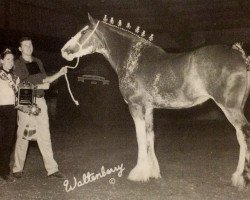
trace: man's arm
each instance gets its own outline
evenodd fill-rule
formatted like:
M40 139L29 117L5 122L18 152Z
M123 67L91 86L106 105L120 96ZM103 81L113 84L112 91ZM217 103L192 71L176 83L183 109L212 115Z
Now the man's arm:
M48 83L44 83L42 84L38 84L36 85L37 89L48 90L50 86L50 84Z
M63 67L58 71L58 72L51 76L47 76L44 80L43 78L43 83L48 83L49 84L53 82L57 79L63 75L67 73L67 66Z

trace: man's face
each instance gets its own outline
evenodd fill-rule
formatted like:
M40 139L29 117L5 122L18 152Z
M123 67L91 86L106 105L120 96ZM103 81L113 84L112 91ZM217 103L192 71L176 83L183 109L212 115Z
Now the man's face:
M26 41L22 41L20 45L19 49L22 54L22 55L31 56L33 52L33 46L32 41L28 40L24 40Z

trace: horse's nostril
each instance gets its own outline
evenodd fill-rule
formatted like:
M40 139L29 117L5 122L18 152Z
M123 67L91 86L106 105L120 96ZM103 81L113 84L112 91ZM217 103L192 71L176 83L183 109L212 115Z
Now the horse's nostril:
M66 48L61 50L62 54L69 54L67 55L72 54L75 52L70 48Z
M74 52L72 50L68 49L67 49L64 51L68 54L72 54Z
M67 58L69 55L66 51L62 51L62 57Z

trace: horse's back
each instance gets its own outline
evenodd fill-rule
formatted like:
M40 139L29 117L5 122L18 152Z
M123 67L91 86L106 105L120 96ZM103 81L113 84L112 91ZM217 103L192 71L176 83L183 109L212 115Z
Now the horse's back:
M227 67L229 70L238 71L239 67L244 70L246 69L245 67L244 60L243 60L240 52L227 45L212 45L208 46L205 46L193 51L193 56L198 63L199 65L208 66L213 66L217 68Z
M214 99L218 103L234 106L241 103L244 95L247 82L246 77L246 66L239 52L228 46L216 45L199 48L199 49L185 53L175 54L168 54L161 51L158 55L156 51L152 51L150 55L144 57L145 60L142 60L140 66L137 71L137 77L143 88L153 97L154 101L160 102L161 105L169 107L188 107L196 105L210 98Z

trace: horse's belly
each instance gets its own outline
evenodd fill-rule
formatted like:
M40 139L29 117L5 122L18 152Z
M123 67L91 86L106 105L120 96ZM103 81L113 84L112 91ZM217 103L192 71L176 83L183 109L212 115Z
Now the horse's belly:
M192 99L188 99L183 96L173 97L175 96L169 95L165 95L164 97L159 95L157 95L156 97L155 95L153 102L153 106L157 108L163 108L174 109L187 108L195 106L200 104L208 100L209 98L209 96L200 96Z

